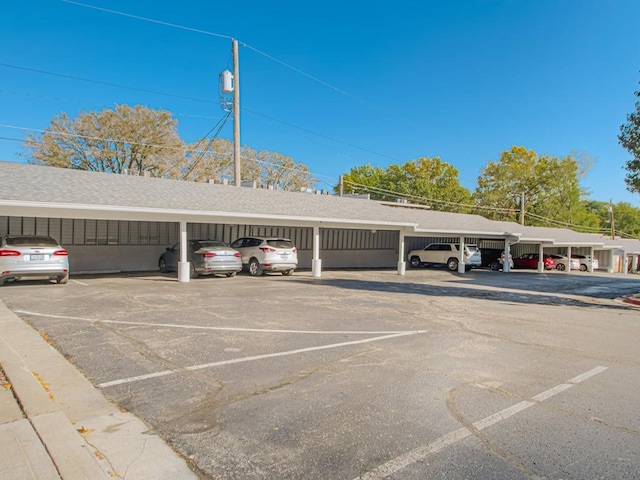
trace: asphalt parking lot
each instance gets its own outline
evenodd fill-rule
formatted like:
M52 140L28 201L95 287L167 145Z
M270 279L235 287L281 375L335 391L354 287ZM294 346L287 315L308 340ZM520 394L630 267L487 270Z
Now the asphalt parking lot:
M149 274L72 277L67 286L38 281L13 282L0 289L0 300L45 336L109 399L140 417L187 459L202 478L210 479L529 479L640 478L640 354L640 308L621 303L620 297L640 291L640 275L627 275L473 271L463 275L441 270L417 269L402 277L391 271L324 271L322 279L313 278L310 272L296 272L294 276L267 275L263 277L203 278L181 284L171 275Z

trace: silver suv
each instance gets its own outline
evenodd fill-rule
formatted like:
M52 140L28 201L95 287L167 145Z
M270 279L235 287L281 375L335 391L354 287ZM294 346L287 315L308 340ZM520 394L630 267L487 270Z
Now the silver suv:
M265 271L280 272L284 275L292 275L298 264L297 250L290 239L275 237L243 237L232 242L230 246L240 252L243 266L247 268L249 272L252 276L261 276Z
M421 266L434 265L446 265L450 271L457 271L460 257L460 245L453 243L433 243L428 245L424 249L410 251L408 255L408 260L412 268L417 268ZM480 267L482 263L480 250L474 245L465 245L463 255L463 262L467 271L474 267Z

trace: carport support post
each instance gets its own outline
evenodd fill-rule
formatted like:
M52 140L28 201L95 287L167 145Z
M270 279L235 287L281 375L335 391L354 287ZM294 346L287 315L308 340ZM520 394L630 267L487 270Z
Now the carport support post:
M633 255L632 264L632 270L633 272L637 272L638 268L638 255L636 254ZM593 256L592 257L593 259Z
M405 232L400 229L399 234L398 256L397 273L399 275L404 276L406 271L406 263L404 258L405 254Z
M187 225L186 221L180 221L180 260L178 264L178 278L179 282L190 282L190 266L188 261L187 263Z
M504 247L505 257L503 263L503 272L507 272L506 273L510 272L510 264L509 259L511 255L510 249L511 245L508 241L505 241L505 249Z
M568 265L567 266L566 273L569 273L571 270L571 265L572 251L572 247L570 246L568 246L567 250L567 254L568 262L567 260Z
M458 268L458 273L465 273L464 252L465 250L464 237L460 237L459 241L460 249L459 247Z
M539 256L538 267L537 271L540 273L544 272L544 251L543 246L541 243L539 246Z
M312 276L317 278L321 278L321 265L322 261L319 254L320 248L320 228L317 226L313 226L313 247L312 270Z
M609 266L607 270L608 273L614 273L614 272L615 253L613 249L610 250L610 255Z
M595 249L592 245L590 248L590 252L591 262L588 263L588 272L593 273L594 269L593 268L593 260L595 257Z

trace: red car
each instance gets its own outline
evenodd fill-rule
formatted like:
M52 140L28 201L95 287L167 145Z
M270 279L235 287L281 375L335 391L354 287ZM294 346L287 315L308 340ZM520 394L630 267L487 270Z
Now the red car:
M538 269L539 254L535 253L530 253L528 254L524 254L519 257L513 258L514 266L515 268L532 269ZM544 265L544 270L550 270L555 268L555 260L548 255L544 255L543 259Z

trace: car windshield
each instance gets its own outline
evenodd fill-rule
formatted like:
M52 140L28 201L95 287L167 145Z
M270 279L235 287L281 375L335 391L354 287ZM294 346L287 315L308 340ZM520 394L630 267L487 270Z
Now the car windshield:
M49 237L20 236L15 236L13 237L7 237L7 244L16 246L20 245L25 246L37 246L42 247L53 246L57 246L56 241Z
M212 240L207 240L209 241L199 241L198 243L200 246L200 248L215 247L225 247L227 246L224 242Z
M472 253L473 253L479 250L478 249L477 245L466 245L466 248Z
M267 244L272 247L277 248L289 248L287 249L293 248L293 244L292 244L291 240L285 239L269 239L271 240L267 240Z

